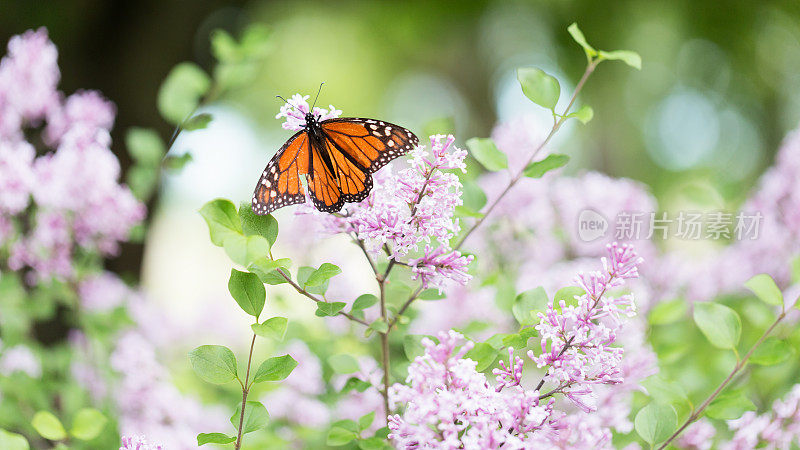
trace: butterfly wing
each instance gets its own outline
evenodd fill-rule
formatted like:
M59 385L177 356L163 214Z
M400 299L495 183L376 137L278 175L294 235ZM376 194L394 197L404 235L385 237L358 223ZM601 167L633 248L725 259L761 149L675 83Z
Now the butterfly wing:
M305 202L305 193L300 180L300 175L308 173L311 150L311 144L308 134L304 131L300 131L290 138L269 162L262 174L255 189L252 201L252 211L259 215L266 215L281 207Z
M310 171L308 173L308 187L311 194L310 196L315 206L319 211L332 213L340 210L346 200L340 189L336 176L325 162L322 152L328 150L319 148L312 144L311 149Z
M340 151L346 154L349 159L360 166L366 173L373 173L397 157L407 153L419 143L418 137L405 128L394 124L374 119L360 118L338 118L322 121L321 127L325 135L335 146Z

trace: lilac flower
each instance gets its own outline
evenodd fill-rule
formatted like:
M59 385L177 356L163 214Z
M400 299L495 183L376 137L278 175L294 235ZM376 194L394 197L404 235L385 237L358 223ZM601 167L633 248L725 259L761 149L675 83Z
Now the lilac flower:
M131 294L131 290L118 276L111 272L105 272L85 278L79 283L78 292L83 307L90 311L107 311L124 304L126 300Z
M305 115L311 111L311 108L307 101L309 96L303 96L299 94L295 94L281 107L280 112L276 115L276 119L287 118L281 126L285 129L293 131L297 131L303 128L306 124ZM313 115L320 121L339 117L343 111L335 109L334 105L330 105L328 110L314 106Z
M120 450L165 450L166 447L159 444L149 444L144 436L124 436L121 440L121 445Z
M68 130L79 125L107 130L112 129L115 118L116 109L113 103L103 97L98 91L80 91L69 96L66 100L62 108L54 108L48 113L46 135L49 143L58 142Z
M724 443L720 447L727 450L733 450L750 449L759 447L782 449L789 449L800 445L800 384L794 386L784 399L775 400L771 411L762 415L758 415L752 411L745 412L741 418L728 421L728 427L736 433L729 442Z
M677 440L678 445L683 449L692 450L707 450L711 448L714 436L716 435L716 429L707 419L703 418L693 423L684 430Z
M508 347L509 358L508 367L502 360L499 362L500 368L493 369L492 373L498 376L496 378L498 384L495 391L500 391L506 387L515 386L520 384L522 376L522 369L524 362L522 358L518 357L514 357L514 351L513 347Z
M622 348L613 346L616 340L616 333L622 323L623 316L631 317L636 313L632 295L614 297L609 294L609 290L624 285L624 280L638 277L638 266L642 261L630 246L614 244L608 246L608 258L602 258L604 271L579 274L576 280L586 293L577 298L577 305L568 305L562 299L557 307L550 303L546 312L537 313L541 321L535 327L541 337L541 354L537 356L531 351L527 354L540 368L547 367L547 378L557 384L556 390L562 392L580 408L586 411L594 411L594 395L588 385L619 383L623 381L621 370Z
M410 260L408 264L412 266L412 280L420 279L424 288L431 286L435 286L441 288L449 281L453 281L459 284L466 284L472 277L466 271L467 267L474 258L472 255L462 256L460 252L450 249L443 245L433 249L428 245L425 246L425 255L420 258Z
M8 214L13 215L21 212L28 206L31 191L36 181L32 168L35 152L33 146L23 141L13 142L0 140L0 214Z

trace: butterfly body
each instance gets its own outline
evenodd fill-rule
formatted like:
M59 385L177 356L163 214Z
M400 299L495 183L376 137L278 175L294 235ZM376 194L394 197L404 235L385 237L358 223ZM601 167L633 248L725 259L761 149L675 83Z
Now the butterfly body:
M372 174L393 159L406 153L418 144L418 138L406 128L379 120L360 118L337 118L320 121L313 113L306 113L304 127L290 138L268 163L256 186L252 202L252 209L256 214L265 215L284 206L305 202L305 192L300 178L305 177L312 202L317 209L324 212L338 212L346 202L358 202L367 197L373 186Z

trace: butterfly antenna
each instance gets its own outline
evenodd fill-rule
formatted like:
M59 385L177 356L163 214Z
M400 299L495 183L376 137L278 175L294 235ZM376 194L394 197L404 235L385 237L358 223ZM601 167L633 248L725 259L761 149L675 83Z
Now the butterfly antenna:
M324 82L322 82L319 87L318 92L315 98L313 105L311 109L313 110L314 106L315 108L316 102L317 100L321 91L321 89L324 84Z
M282 100L286 103L288 104L289 103L286 99L279 95L276 95L276 97Z

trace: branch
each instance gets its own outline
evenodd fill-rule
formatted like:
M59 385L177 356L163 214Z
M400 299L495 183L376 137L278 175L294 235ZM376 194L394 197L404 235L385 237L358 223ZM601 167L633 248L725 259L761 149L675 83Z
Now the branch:
M704 410L721 392L745 365L753 353L763 342L774 329L786 316L786 312L782 311L775 321L762 335L741 360L737 363L732 371L727 377L716 389L684 423L681 427L672 434L657 450L663 450L691 424L699 418Z
M319 303L327 303L307 291L296 283L281 269L275 270L299 293L307 297L313 301ZM366 326L369 326L369 323L343 311L341 311L337 314L343 316L351 320L359 323Z

